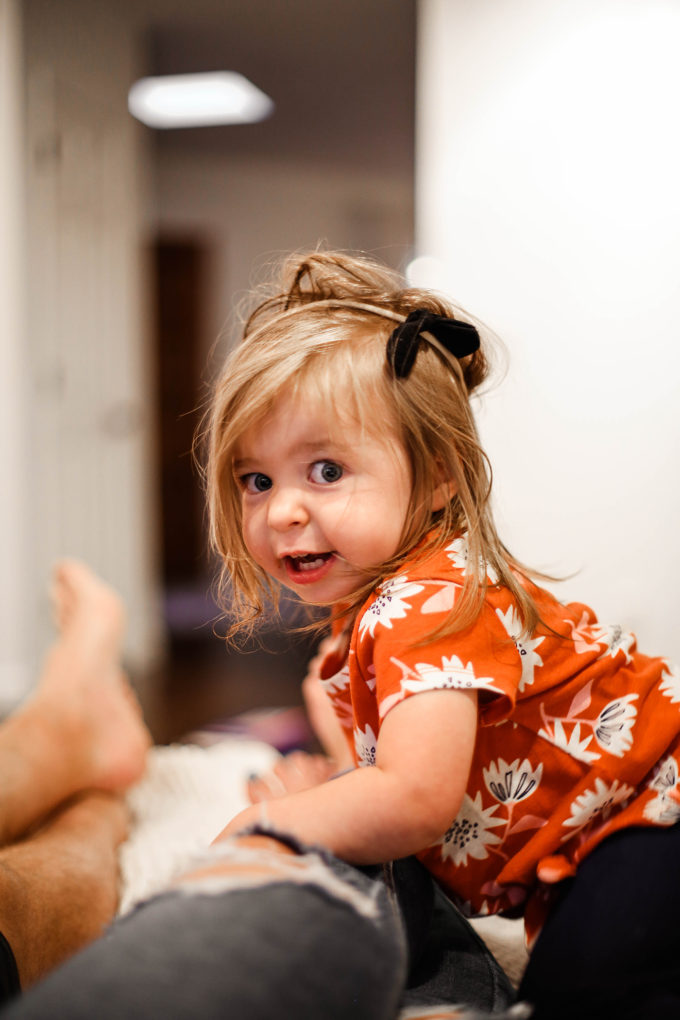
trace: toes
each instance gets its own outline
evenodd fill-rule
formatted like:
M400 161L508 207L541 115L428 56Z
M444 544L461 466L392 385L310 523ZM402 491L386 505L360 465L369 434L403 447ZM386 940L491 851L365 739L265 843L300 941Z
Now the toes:
M49 598L51 606L52 617L57 627L61 630L73 612L73 593L68 585L61 576L55 573L49 588Z

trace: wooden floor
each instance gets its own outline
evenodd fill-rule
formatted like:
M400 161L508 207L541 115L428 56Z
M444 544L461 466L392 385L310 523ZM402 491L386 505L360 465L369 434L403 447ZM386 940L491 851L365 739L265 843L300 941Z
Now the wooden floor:
M227 649L219 638L189 639L173 642L167 661L160 673L138 684L140 699L147 723L157 743L168 743L180 739L191 731L253 709L301 706L300 685L307 662L313 653L314 640L271 635L263 639L268 647L242 652Z

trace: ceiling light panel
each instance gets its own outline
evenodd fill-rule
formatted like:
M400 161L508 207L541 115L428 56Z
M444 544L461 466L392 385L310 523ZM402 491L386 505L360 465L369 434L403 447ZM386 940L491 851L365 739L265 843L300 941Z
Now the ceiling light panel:
M143 78L133 84L128 93L128 107L132 115L148 126L161 129L250 123L261 121L273 113L274 105L272 100L242 75L235 72L222 71L206 73Z

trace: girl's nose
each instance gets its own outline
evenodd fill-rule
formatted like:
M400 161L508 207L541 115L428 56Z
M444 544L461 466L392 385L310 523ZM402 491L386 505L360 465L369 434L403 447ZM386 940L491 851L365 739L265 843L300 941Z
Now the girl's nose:
M275 530L284 531L296 526L301 526L307 524L309 520L309 514L304 500L300 491L294 488L283 488L273 491L268 500L268 524Z

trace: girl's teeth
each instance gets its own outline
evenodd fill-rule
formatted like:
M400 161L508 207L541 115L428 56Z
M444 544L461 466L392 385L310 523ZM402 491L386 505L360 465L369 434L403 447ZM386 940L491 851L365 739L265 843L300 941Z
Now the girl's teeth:
M325 561L323 557L317 557L313 559L297 559L297 569L303 571L316 569L322 565Z
M328 558L330 554L308 554L304 556L290 557L295 570L302 572L311 571L318 568L324 564Z

